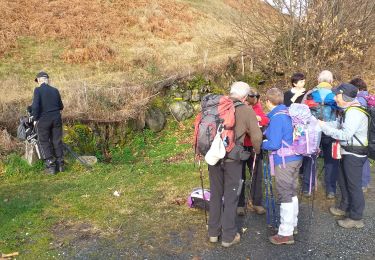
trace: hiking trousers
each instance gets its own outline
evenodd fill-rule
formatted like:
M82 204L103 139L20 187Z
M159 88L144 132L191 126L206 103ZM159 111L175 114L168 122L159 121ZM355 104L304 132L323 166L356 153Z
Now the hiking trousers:
M369 186L371 179L371 171L369 159L367 159L364 164L363 168L362 177L362 187L367 188Z
M361 220L363 216L363 212L365 207L365 201L362 188L362 169L367 157L357 157L353 155L342 155L342 158L340 162L338 181L341 192L341 201L339 207L342 210L349 213L349 217L354 220Z
M256 159L254 173L253 170L254 154L252 151L252 147L243 147L248 151L252 152L250 157L247 161L243 161L242 178L244 181L238 203L238 207L246 207L245 196L245 186L247 167L249 170L252 182L250 183L251 187L251 193L250 195L254 206L262 206L263 199L262 186L263 175L262 168L262 162L261 153L256 155Z
M285 169L283 164L275 165L275 179L277 195L278 203L292 203L292 198L298 195L298 182L299 170L302 164L302 160L298 160L296 161L292 161L285 164Z
M63 158L63 151L62 136L63 132L62 125L62 120L60 115L55 115L57 116L41 117L36 126L38 138L38 141L40 145L40 152L43 160L53 159L54 161L54 157L60 160Z
M213 166L209 166L210 196L209 218L208 223L208 232L210 237L222 236L222 241L227 242L232 242L237 232L236 222L235 224L236 216L236 212L239 194L239 190L242 186L241 180L242 170L242 161L219 162L219 163Z
M325 177L324 176L326 193L336 193L336 185L338 173L339 160L335 159L332 158L332 144L334 141L334 139L328 136L323 135L321 140L321 144L322 148L324 161Z

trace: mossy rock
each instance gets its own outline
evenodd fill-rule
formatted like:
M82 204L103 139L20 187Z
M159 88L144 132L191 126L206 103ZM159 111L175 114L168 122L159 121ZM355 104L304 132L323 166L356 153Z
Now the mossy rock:
M64 126L64 136L63 141L70 146L73 150L79 154L84 155L95 155L97 152L98 142L97 138L90 127L82 124L78 124L71 126Z

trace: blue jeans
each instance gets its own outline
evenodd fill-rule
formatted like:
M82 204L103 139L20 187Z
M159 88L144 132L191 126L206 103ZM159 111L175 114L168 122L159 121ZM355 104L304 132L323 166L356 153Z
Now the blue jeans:
M371 174L370 163L368 159L367 159L364 164L363 166L362 175L362 187L368 187L370 183L371 178Z
M334 141L334 139L330 137L323 135L322 137L321 144L323 153L325 172L325 176L324 180L325 180L326 193L336 193L336 185L338 173L339 160L335 159L332 158L332 144Z

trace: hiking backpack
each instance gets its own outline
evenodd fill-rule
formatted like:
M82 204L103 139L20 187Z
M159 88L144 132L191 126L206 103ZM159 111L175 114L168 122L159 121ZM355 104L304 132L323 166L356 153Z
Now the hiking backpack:
M281 157L293 155L299 155L308 156L319 153L320 140L321 138L321 129L316 118L312 114L308 106L304 104L295 103L290 106L288 110L282 110L274 115L283 114L290 116L292 121L293 129L293 141L292 145L287 144L283 139L282 142L282 148L281 148L275 152Z
M325 93L321 94L319 89L314 89L312 90L307 92L302 102L302 104L306 104L309 108L311 110L311 114L317 119L321 120L325 122L335 121L337 117L337 109L338 111L336 104L334 100L334 95L331 91L331 93Z
M236 141L234 130L235 122L235 108L244 104L239 101L234 101L227 96L213 94L209 94L202 97L201 106L202 110L195 119L194 128L195 126L194 135L194 146L196 154L206 155L206 154L210 148L219 127L222 128L221 137L224 143L226 152L229 153L234 148Z
M368 149L364 148L364 153L367 153L368 158L375 160L375 102L369 102L369 100L375 101L375 96L368 96L370 97L366 97L368 107L367 108L363 107L350 107L346 109L343 116L343 120L345 120L345 113L350 109L355 109L359 110L367 115L368 119L368 144L367 148ZM360 142L358 138L354 135L353 137L356 138L359 143L364 147L366 146Z

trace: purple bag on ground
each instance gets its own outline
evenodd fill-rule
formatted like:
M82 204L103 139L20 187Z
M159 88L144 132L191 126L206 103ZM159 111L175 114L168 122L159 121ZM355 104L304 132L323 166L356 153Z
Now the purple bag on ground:
M209 210L210 192L208 189L204 189L204 193L202 192L202 188L194 188L187 200L187 203L190 208L196 208Z

